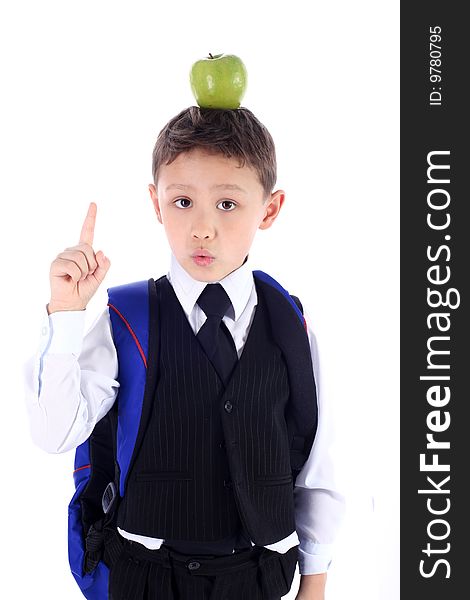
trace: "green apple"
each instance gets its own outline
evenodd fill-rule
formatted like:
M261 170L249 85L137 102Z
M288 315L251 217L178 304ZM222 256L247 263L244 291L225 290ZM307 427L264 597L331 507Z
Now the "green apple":
M196 61L192 66L190 72L190 82L192 91L199 106L203 108L237 109L245 93L247 82L247 72L245 66L240 58L234 55L224 54L213 55L209 54L207 58Z

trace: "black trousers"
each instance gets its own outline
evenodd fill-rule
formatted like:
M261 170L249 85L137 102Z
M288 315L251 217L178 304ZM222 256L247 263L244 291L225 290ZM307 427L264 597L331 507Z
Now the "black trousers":
M106 547L104 561L110 567L109 584L109 600L279 600L288 593L292 585L298 557L298 545L283 554L257 546L224 556L194 555L185 555L171 550L163 544L159 550L147 550L143 545L124 539L116 533L113 539Z

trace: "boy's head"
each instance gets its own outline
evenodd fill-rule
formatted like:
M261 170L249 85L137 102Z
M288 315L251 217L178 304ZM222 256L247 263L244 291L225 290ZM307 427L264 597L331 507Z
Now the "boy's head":
M193 278L202 281L218 281L243 264L257 230L269 228L277 216L284 200L284 191L272 192L276 179L276 160L274 143L268 131L247 108L233 110L206 109L193 106L180 112L161 130L154 148L152 167L154 182L148 186L159 222L164 225L170 246L178 261Z

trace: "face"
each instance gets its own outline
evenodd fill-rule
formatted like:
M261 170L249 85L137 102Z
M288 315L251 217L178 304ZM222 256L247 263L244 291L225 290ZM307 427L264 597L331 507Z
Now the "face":
M149 185L150 194L159 221L164 227L171 249L179 263L194 279L205 282L218 281L242 265L249 251L257 229L266 229L270 227L279 213L285 197L283 190L276 191L263 203L264 193L256 171L246 165L240 169L237 158L227 158L221 154L214 154L198 148L179 154L173 162L160 168L157 186Z

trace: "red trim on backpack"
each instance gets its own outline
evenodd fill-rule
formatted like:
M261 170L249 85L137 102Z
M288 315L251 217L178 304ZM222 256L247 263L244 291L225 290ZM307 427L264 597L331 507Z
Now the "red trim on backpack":
M74 470L73 473L74 473L83 469L90 468L91 466L91 464L87 464L89 465L82 466Z
M107 306L108 306L114 310L121 318L127 327L136 344L145 366L146 369L147 367L147 363L145 355L143 350L140 344L138 339L132 329L130 325L125 318L116 307L115 308L112 304L108 303Z

